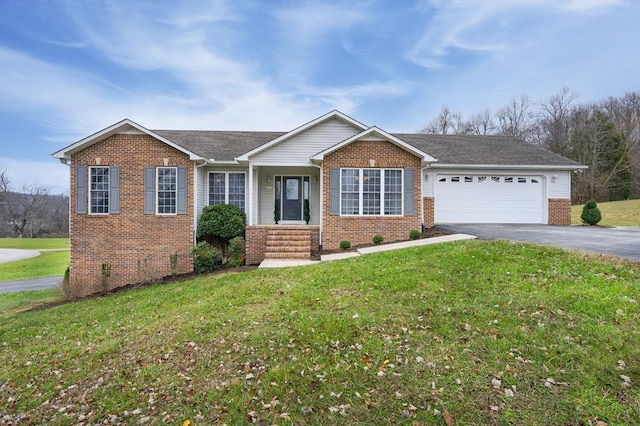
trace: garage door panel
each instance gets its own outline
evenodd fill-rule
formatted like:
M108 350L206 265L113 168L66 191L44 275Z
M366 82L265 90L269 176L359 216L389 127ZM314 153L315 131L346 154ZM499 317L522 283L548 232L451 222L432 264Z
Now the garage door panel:
M543 190L541 177L505 176L474 176L452 175L439 175L436 180L435 189L435 223L542 223L543 217Z

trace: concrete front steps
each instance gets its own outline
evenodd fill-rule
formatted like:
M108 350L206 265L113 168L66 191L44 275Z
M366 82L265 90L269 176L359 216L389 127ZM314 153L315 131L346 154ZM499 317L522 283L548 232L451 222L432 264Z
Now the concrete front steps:
M304 229L287 228L279 229L272 228L268 230L265 253L265 260L298 260L307 261L311 259L311 231Z

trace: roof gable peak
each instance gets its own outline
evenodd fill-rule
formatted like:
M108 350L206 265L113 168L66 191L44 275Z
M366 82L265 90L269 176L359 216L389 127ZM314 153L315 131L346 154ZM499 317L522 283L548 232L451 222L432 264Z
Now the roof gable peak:
M367 128L367 126L343 113L335 109L308 122L284 134L279 137L244 154L237 158L238 161L248 161L253 156L270 148L287 140L308 130L313 127L330 120L335 119L340 120L355 127L356 129L363 130Z
M105 139L116 134L130 133L146 134L188 155L191 160L195 160L202 159L196 154L191 152L169 140L127 118L118 122L89 136L82 139L50 155L51 156L65 162L71 159L71 155Z

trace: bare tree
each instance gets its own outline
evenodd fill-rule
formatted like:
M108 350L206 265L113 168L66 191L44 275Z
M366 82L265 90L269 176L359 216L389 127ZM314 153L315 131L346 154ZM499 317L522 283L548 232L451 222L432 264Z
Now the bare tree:
M25 185L21 188L21 192L13 192L6 168L0 172L0 214L1 221L0 226L11 231L13 235L20 238L25 237L32 237L40 233L46 220L48 203L50 198L47 188L36 184Z
M517 99L513 99L505 106L497 111L496 116L498 120L500 134L510 136L530 142L530 137L532 133L532 116L531 109L532 101L529 96L524 95Z
M573 125L572 115L574 110L572 104L579 97L576 93L565 87L545 101L541 102L541 110L535 125L533 137L536 143L543 147L561 155L568 156L571 151L571 136L573 129Z
M421 130L421 133L440 134L459 134L468 133L469 131L467 124L463 121L460 113L451 111L448 107L444 106L437 118L431 121L426 127Z
M487 135L494 134L497 128L493 120L489 109L486 109L480 113L474 114L468 122L467 127L470 133L478 135Z

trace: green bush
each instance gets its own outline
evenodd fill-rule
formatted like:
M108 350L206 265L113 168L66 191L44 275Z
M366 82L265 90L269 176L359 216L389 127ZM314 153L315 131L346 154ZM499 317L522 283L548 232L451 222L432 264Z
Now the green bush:
M198 240L204 240L217 246L223 250L230 239L240 236L244 236L246 224L246 217L244 212L238 207L228 204L223 205L207 206L203 209L202 214L198 223L197 236Z
M602 217L601 213L594 200L589 200L584 206L582 212L581 217L583 224L594 225L601 221Z
M384 241L384 237L382 235L378 234L376 234L373 238L373 243L375 244L379 244L383 242Z
M339 246L342 250L346 250L351 248L351 244L350 241L344 240L342 241L340 241Z
M422 232L414 229L410 231L410 235L409 236L411 240L413 240L420 239L422 236Z
M229 241L228 256L228 266L235 267L243 265L245 262L245 241L243 237L235 237Z
M209 272L219 267L222 263L222 252L217 248L212 246L204 240L191 249L194 261L194 268L197 273Z

